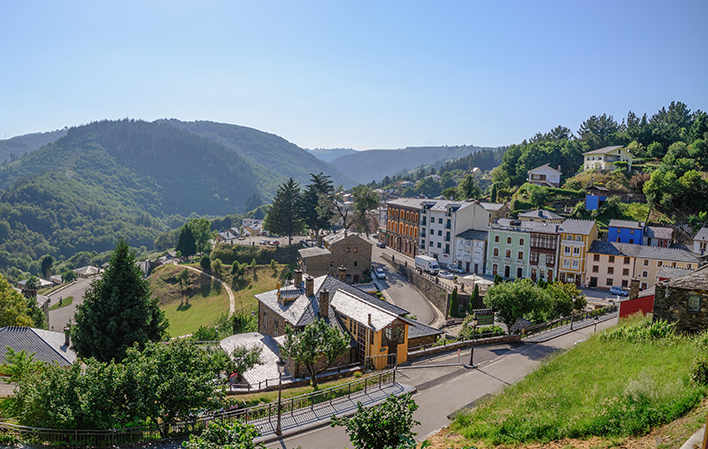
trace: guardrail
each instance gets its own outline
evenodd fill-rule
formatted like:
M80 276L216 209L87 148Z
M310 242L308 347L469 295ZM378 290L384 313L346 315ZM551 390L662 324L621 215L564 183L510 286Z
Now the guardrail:
M44 428L25 426L0 421L0 437L14 438L19 442L41 446L81 448L89 447L96 448L104 448L164 440L166 435L175 438L205 427L210 421L233 421L237 420L253 425L269 423L278 416L278 403L268 403L241 409L236 408L217 411L196 416L193 420L180 422L163 430L163 435L158 427L140 427L125 429L91 430L77 429L73 430ZM280 410L281 415L292 414L300 410L311 408L318 404L346 396L350 397L352 393L383 388L396 383L396 369L365 376L356 380L313 392L292 397L281 401Z
M597 309L591 312L586 312L578 314L573 314L569 316L560 318L528 327L523 330L523 335L528 336L542 332L551 329L576 322L585 321L591 318L603 316L615 312L619 309L616 305L612 305Z

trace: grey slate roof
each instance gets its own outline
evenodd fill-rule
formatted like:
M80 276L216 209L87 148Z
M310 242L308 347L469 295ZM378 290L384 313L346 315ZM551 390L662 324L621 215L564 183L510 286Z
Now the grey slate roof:
M470 229L456 235L457 238L461 238L467 240L475 240L486 241L488 237L488 231L482 231Z
M5 361L6 348L9 347L16 351L25 350L26 352L35 354L35 360L38 360L51 363L55 362L62 366L68 366L75 362L77 358L73 349L64 346L65 337L62 332L56 332L26 327L11 326L0 328L0 360Z
M613 227L633 229L642 229L644 224L636 221L625 220L611 219L608 226Z
M708 227L702 227L697 233L694 238L694 240L704 241L708 241Z
M656 247L625 243L600 241L596 240L591 243L588 253L595 253L619 256L628 256L651 259L676 261L692 263L698 263L699 259L691 253L680 249Z
M503 208L504 204L500 203L482 202L480 202L480 206L482 206L485 210L490 211L497 211Z
M396 198L398 199L391 200L386 203L389 205L398 206L412 208L417 209L421 209L424 201L432 201L430 200L421 199L413 198Z
M617 149L622 148L622 147L623 146L620 145L616 146L608 146L601 148L589 151L584 153L584 155L600 154L604 154L612 152Z
M518 214L518 218L529 218L550 219L554 219L556 220L564 218L551 211L546 210L542 209L537 209L530 211Z
M348 232L346 236L345 236L343 231L327 235L323 239L329 246L340 241L347 239L357 238L366 241L367 243L371 243L367 240L357 233L352 232Z
M666 266L661 266L657 271L657 278L665 278L672 279L684 276L689 274L693 272L693 270L689 270L685 269L668 267Z
M552 167L547 163L537 167L530 170L528 171L531 172L538 170L538 169L547 168L557 172L560 173L560 171L556 168Z
M650 238L662 239L671 240L673 235L673 228L667 227L651 226L647 226L646 231L647 236Z
M329 255L332 253L328 249L319 247L311 247L307 248L304 248L297 250L301 258L305 258L310 257L324 255Z
M699 290L708 291L708 265L707 265L685 276L668 281L667 285L672 288L679 288L689 290Z
M235 334L220 341L220 345L225 352L230 356L235 348L239 346L244 346L248 348L261 348L260 359L261 363L243 373L239 373L243 378L247 382L251 385L257 385L259 381L278 378L279 374L276 362L280 359L280 348L275 339L270 336L261 334L257 332Z
M567 219L560 225L559 232L588 235L591 231L595 223L593 220L589 220Z
M409 340L413 338L418 338L433 335L440 335L444 332L431 326L426 325L415 320L409 319L409 323L408 336Z
M549 233L558 234L560 225L551 223L540 222L530 221L525 221L521 223L521 228L529 232L540 233Z

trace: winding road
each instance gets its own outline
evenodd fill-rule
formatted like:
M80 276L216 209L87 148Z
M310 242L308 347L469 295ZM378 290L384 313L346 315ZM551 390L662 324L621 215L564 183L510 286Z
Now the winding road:
M220 282L223 287L226 291L228 295L229 299L229 317L233 316L235 312L235 298L234 294L232 290L228 284L222 280L215 277L210 274L196 268L190 266L184 265L177 265L179 266L208 277L215 281Z

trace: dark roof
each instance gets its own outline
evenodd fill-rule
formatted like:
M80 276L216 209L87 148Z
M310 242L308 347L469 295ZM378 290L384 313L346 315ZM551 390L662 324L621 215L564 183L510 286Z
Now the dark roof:
M648 237L653 238L671 240L673 235L673 228L669 227L647 226L646 231Z
M56 332L26 327L11 326L0 328L0 360L5 361L6 348L9 347L16 351L24 350L28 353L35 354L35 360L38 360L51 363L55 362L61 366L67 366L72 364L76 359L76 355L72 348L68 348L64 345L65 337L62 332Z
M699 240L703 241L704 240L708 240L708 227L702 227L697 233L694 238L694 240Z
M297 250L301 258L305 258L309 257L325 255L329 255L332 253L328 249L319 247L311 247L307 248L304 248Z
M678 288L688 290L699 290L708 291L708 265L707 265L685 276L667 281L666 284L671 288Z
M574 234L578 234L589 235L595 223L595 220L587 220L567 219L560 225L559 232Z
M649 259L678 261L692 263L698 263L698 258L690 252L681 249L645 246L643 245L595 240L591 244L590 248L588 252L602 254L618 256L629 256Z
M381 308L398 315L406 315L408 311L393 304L386 301L382 300L346 283L341 281L334 277L328 275L323 284L324 289L325 288L331 293L337 290L342 290L350 294Z
M584 153L584 155L595 154L602 154L609 153L617 149L622 148L621 144L618 146L608 146L593 150Z
M557 169L552 167L547 163L537 167L530 170L528 171L531 172L539 169L546 168L547 168L557 172L559 173L561 172Z
M505 205L501 203L483 202L478 203L486 210L489 211L497 211L502 209Z
M689 274L693 272L693 270L684 269L680 268L676 268L665 266L661 266L657 271L657 278L661 278L672 279L684 276Z
M518 214L518 218L529 218L550 219L562 219L563 217L551 211L546 210L542 209L537 209Z
M639 222L635 221L625 220L611 219L608 226L611 227L625 228L634 229L643 229L643 224Z
M409 340L413 338L417 338L434 335L438 335L443 334L443 331L430 326L426 325L415 320L409 319L409 323L408 336Z
M478 240L487 241L488 231L482 231L474 230L470 229L456 235L456 237L461 238L467 240Z
M346 239L352 239L354 238L362 240L367 243L371 244L372 243L357 233L352 232L348 232L346 236L345 236L343 231L332 234L327 235L323 238L324 242L330 245Z

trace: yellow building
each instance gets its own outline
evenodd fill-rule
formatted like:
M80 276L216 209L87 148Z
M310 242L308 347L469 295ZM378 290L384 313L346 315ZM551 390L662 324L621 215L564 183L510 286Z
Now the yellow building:
M560 238L560 247L558 271L558 279L562 282L573 283L579 286L585 286L586 282L585 278L587 253L593 241L597 239L598 231L597 226L594 220L583 220L567 219L559 226Z

